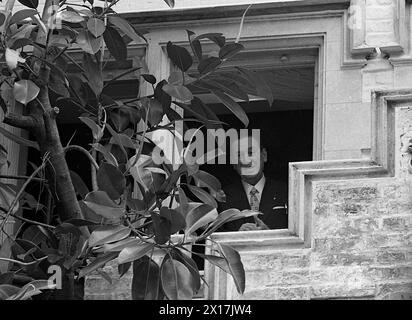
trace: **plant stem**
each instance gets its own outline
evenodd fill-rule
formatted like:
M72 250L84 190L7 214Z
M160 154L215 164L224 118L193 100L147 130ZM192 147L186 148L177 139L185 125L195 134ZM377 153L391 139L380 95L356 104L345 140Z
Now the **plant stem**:
M45 162L43 162L43 164L36 169L29 178L23 185L14 199L8 210L4 219L1 224L0 229L1 230L3 230L5 225L15 206L19 200L19 199L25 190L25 189L32 180L32 178L34 178L40 170L42 170L44 167Z

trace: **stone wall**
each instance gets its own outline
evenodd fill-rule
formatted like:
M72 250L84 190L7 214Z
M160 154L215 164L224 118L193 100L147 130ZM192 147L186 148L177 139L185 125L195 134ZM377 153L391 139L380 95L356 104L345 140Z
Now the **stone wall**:
M266 252L261 254L245 253L242 258L247 270L247 290L243 299L324 299L343 298L382 299L389 298L391 293L412 292L412 184L406 184L396 179L385 179L330 182L319 182L314 185L312 246L307 249L285 250Z

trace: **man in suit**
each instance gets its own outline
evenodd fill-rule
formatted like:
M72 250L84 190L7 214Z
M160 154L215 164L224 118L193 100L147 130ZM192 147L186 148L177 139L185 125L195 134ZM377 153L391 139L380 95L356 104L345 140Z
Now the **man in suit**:
M264 176L264 165L267 161L267 151L261 144L255 136L251 135L242 137L236 141L232 141L230 147L232 153L237 143L237 151L238 159L237 163L233 165L240 178L233 183L223 188L226 195L226 202L220 203L219 212L232 208L236 208L240 210L249 209L261 212L258 216L240 219L226 223L220 231L245 231L275 229L283 229L288 227L287 203L288 199L287 192L288 188L286 183L277 181Z

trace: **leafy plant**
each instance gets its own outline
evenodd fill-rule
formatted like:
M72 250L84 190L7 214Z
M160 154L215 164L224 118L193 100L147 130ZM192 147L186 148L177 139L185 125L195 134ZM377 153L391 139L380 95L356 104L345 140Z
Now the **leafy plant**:
M11 14L15 1L9 0L0 16L0 53L5 64L0 75L1 93L0 122L29 131L36 141L20 138L1 128L2 133L19 144L40 150L42 162L29 177L8 177L25 181L20 191L11 185L0 183L1 231L10 217L22 220L25 227L15 236L9 236L2 244L0 258L0 298L27 299L49 287L47 283L49 266L58 265L63 271L63 289L61 293L48 293L57 298L73 298L76 285L80 279L95 271L111 282L101 267L116 258L121 277L132 267L133 273L132 295L134 299L191 299L201 287L202 278L191 254L191 245L207 239L225 223L255 213L233 209L218 214L216 203L225 199L220 183L215 177L185 162L177 166L165 163L158 165L153 160L153 151L156 146L150 138L156 132L174 132L177 120L197 122L200 127L218 127L222 125L217 116L193 93L200 90L214 95L247 127L247 115L235 99L248 100L248 94L260 95L272 102L273 97L259 74L242 68L232 71L219 71L223 63L243 49L241 43L228 43L221 33L196 34L187 29L188 41L192 54L184 47L168 42L167 53L176 70L168 79L159 80L140 66L126 71L109 82L103 77L108 60L120 64L128 58L127 45L128 41L145 41L144 33L116 14L113 9L118 0L106 1L104 7L99 7L90 0L75 6L66 1L47 0L42 15L38 10L38 0L19 0L26 8ZM85 112L79 119L91 130L93 139L88 150L76 145L63 146L59 136L57 120L60 111L58 106L81 108ZM240 294L245 290L245 274L239 254L231 246L215 243L211 248L213 254L197 254L210 263L231 274ZM137 72L141 81L146 81L153 89L152 94L125 101L114 100L107 93L112 82ZM92 166L92 191L88 188L79 175L69 170L65 157L67 152L81 152L87 156ZM54 199L46 205L25 191L29 183L39 183ZM19 207L48 213L45 221L31 220L16 214ZM202 42L207 39L218 47L218 56L207 56L202 49ZM69 51L73 46L81 49L83 57L81 62L74 60ZM0 145L0 166L7 167L7 151ZM60 27L50 22L56 17L50 9L58 7L57 16L62 22ZM13 104L23 104L23 115L13 114ZM185 110L185 118L175 111L175 106ZM182 151L182 158L191 148L190 141ZM165 1L171 8L175 1ZM76 69L75 73L70 72L70 66ZM162 257L159 264L154 257Z

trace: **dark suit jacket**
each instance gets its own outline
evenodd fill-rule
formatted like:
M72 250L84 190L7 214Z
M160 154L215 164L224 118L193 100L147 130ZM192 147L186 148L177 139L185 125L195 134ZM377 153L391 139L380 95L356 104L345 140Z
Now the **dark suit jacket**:
M263 214L258 216L270 229L286 229L288 225L287 202L288 204L288 188L287 184L266 177L265 185L261 197L259 209ZM219 204L219 212L232 208L236 208L240 210L250 209L250 205L245 191L240 179L234 183L223 188L226 195L226 202ZM253 217L241 219L226 223L219 231L238 231L242 224L255 222Z

